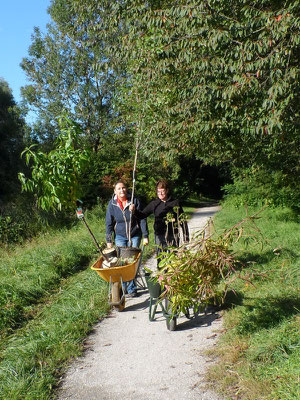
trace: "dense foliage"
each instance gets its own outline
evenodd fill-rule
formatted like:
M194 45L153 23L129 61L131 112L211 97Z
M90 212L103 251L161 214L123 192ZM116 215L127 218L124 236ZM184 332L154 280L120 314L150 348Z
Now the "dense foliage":
M49 9L52 20L45 35L35 28L28 56L21 63L31 83L23 88L23 105L38 112L31 137L41 151L48 153L54 148L56 139L59 134L58 117L65 111L73 121L80 124L82 131L82 148L89 152L89 166L77 176L82 185L85 198L90 205L95 204L98 199L105 203L110 195L112 183L121 176L131 184L135 137L140 136L137 192L147 201L152 193L153 184L157 178L166 177L173 181L178 195L201 194L220 198L222 193L219 187L228 182L229 170L234 180L234 186L227 186L227 191L236 192L250 185L254 190L251 201L258 195L258 203L266 199L271 204L286 204L292 206L299 204L299 96L299 3L295 0L283 3L276 0L234 2L230 0L216 1L177 0L172 2L164 0L137 1L127 0L53 0ZM208 165L215 166L207 174Z
M6 81L0 79L0 140L1 144L0 163L0 206L4 198L7 198L17 191L18 185L17 173L21 170L23 166L20 160L20 154L24 147L25 127L25 123L20 111L15 102L11 90Z
M160 153L176 156L177 152L191 154L216 162L228 159L238 165L265 165L276 169L295 170L295 161L299 159L295 150L299 141L299 114L296 106L299 100L299 5L297 1L282 2L274 1L237 2L227 1L141 1L117 1L110 8L109 23L102 18L101 23L95 24L90 20L87 26L89 40L96 39L104 27L116 31L120 20L126 26L122 38L122 46L117 53L125 58L128 76L120 92L131 123L142 120L148 151L154 158L159 144ZM108 2L97 0L80 2L75 0L72 7L83 15L95 15Z
M205 1L181 0L173 2L163 1L118 1L113 3L99 0L87 1L74 0L71 5L81 24L86 21L87 44L96 43L102 38L114 34L117 38L107 50L113 71L120 62L127 72L118 76L115 83L116 96L113 101L121 112L120 117L124 124L137 124L143 135L143 150L149 160L159 160L166 165L178 165L178 156L197 158L216 164L226 162L235 168L235 176L239 179L243 176L245 168L251 170L252 179L261 184L261 176L268 176L271 183L274 179L284 191L293 192L293 202L298 199L295 188L299 182L299 113L297 107L299 100L299 6L297 1L280 2L276 1ZM288 196L281 196L280 203L286 203ZM109 10L109 18L105 17L104 10Z

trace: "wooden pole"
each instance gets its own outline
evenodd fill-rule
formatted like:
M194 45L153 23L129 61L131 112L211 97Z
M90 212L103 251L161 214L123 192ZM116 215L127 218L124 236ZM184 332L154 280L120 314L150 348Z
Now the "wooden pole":
M136 143L136 147L134 163L133 172L133 181L131 199L131 204L133 204L134 195L135 187L135 180L136 168L138 152L139 144L139 138L137 134ZM130 212L129 231L129 246L130 248L132 244L131 239L131 230L132 216L132 212Z

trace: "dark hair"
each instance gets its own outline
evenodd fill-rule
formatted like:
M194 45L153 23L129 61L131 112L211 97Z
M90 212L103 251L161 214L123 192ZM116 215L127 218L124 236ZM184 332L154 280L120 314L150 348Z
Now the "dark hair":
M166 189L164 190L169 191L169 185L167 181L165 180L159 180L156 184L156 190L161 189Z
M122 183L126 188L127 189L128 189L127 184L121 179L120 179L114 183L113 188L115 189L117 185L117 184Z

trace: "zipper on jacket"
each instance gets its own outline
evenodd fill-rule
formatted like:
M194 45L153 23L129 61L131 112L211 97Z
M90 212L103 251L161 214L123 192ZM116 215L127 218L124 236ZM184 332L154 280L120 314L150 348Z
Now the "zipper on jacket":
M125 226L126 238L129 239L129 235L128 226L126 218L125 211L128 205L128 208L131 203L129 200L128 204L126 204L125 208L122 210L119 204L117 202L116 204L112 203L113 206L117 207L121 210L125 224ZM116 228L117 226L117 220L116 222Z

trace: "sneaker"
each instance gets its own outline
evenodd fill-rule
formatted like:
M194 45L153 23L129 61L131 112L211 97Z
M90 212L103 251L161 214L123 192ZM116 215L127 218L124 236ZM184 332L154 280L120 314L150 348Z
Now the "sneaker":
M131 298L137 297L137 292L130 292L132 293L128 293L127 292L126 297Z

